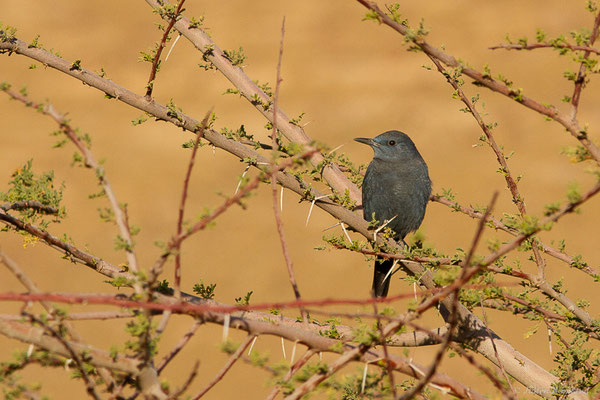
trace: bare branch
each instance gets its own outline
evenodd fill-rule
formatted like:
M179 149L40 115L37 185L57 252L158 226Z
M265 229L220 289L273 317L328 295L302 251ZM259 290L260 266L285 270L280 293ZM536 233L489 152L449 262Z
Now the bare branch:
M271 180L272 187L273 209L278 233L283 254L285 260L290 283L293 289L296 300L300 301L301 297L299 289L297 284L293 267L293 263L290 255L285 237L285 233L281 216L281 211L277 203L277 181ZM281 65L283 54L283 48L285 29L285 16L282 21L281 32L280 46L277 67L275 92L273 100L272 135L272 145L273 149L277 149L278 124L277 117L279 90L281 81ZM303 320L306 316L302 308L301 313ZM275 158L272 164L275 165ZM274 158L276 153L273 153Z
M233 365L238 360L254 339L257 335L249 334L244 341L230 357L227 362L223 367L204 389L199 392L198 394L193 397L193 400L197 400L204 396L215 385L221 380Z

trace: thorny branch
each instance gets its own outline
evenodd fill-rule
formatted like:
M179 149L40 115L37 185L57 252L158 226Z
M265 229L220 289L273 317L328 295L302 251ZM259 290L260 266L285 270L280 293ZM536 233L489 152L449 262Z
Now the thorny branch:
M164 33L156 51L155 56L153 60L150 74L146 88L146 92L145 97L149 102L152 98L152 94L154 86L154 83L156 76L160 63L160 57L164 48L169 37L169 34L181 12L183 11L182 7L185 1L186 0L180 0L174 15L172 15L167 26L164 31Z
M468 76L482 86L517 101L522 105L554 120L566 128L568 132L580 142L588 151L593 159L600 164L600 148L588 137L587 133L579 124L573 115L567 115L553 106L547 106L515 90L503 83L494 79L487 74L482 73L471 67L465 65L454 57L435 47L430 44L421 37L415 35L406 25L400 24L380 9L375 2L368 0L356 0L366 8L376 13L379 18L380 22L388 26L407 38L417 47L430 57L434 58L448 66L454 68L458 68L464 74Z
M110 203L121 238L126 242L126 251L129 269L134 272L138 272L137 260L133 247L133 241L130 233L130 229L125 212L118 201L115 193L106 176L103 168L95 159L92 153L86 144L72 127L67 119L57 111L56 111L52 105L33 102L28 97L4 87L4 91L12 98L21 102L27 106L33 108L50 117L58 123L61 130L74 145L83 156L86 167L93 169ZM142 289L140 283L134 283L134 287L137 293L141 293Z

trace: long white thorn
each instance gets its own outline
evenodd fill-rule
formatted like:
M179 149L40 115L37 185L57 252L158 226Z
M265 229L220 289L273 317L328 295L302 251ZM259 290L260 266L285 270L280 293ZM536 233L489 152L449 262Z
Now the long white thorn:
M227 340L228 336L230 321L230 314L226 314L224 317L223 331L222 334L222 341L224 342Z
M241 184L250 167L250 165L247 165L244 170L239 181L235 190L234 195L239 191Z
M327 228L323 229L323 232L333 228L341 224L341 222L339 222Z
M170 48L165 58L165 62L167 61L170 55L174 48L181 36L181 34L179 34L173 42L173 43Z
M282 336L281 338L281 342L283 357L286 361L287 359L287 358L286 354L284 340Z
M367 362L365 365L363 372L363 374L361 386L361 394L363 394L365 389L367 373L368 371L368 367L369 363Z
M384 282L389 278L397 264L398 264L399 260L397 259L395 259L392 266L384 278L383 282Z
M340 223L340 224L345 235L349 242L350 243L352 243L352 240L349 235L345 227L343 222Z
M251 344L247 354L248 354L249 357L255 344L257 340L258 336L255 336Z
M319 199L325 198L331 196L331 194L327 194L329 195L325 195L317 197L311 202L311 206L310 206L308 215L306 221L305 226L307 226L308 225L311 214L316 201L321 200Z
M342 144L340 145L328 152L328 156L329 155L333 153L345 145L346 144Z
M386 220L383 225L382 225L375 230L374 233L374 241L378 240L377 239L377 234L383 229L391 222L397 217L397 215L395 216L389 220Z
M298 342L298 340L297 339L294 343L293 347L290 361L290 365L293 366L296 350Z

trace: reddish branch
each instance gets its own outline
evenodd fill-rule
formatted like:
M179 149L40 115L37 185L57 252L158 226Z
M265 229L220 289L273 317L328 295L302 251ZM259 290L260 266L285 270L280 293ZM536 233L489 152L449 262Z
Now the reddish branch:
M211 112L210 110L202 121L201 126L196 135L192 152L186 173L183 187L178 216L176 234L178 236L182 234L183 226L183 219L189 184L191 175L200 140L203 135L206 128ZM175 254L174 285L176 297L180 297L181 275L181 262L180 249L181 241L175 247L176 256ZM182 5L184 0L180 1L180 6Z
M587 66L586 61L588 60L591 53L590 51L584 51L583 59L580 66L575 82L573 93L571 100L572 109L571 113L571 117L574 122L576 122L577 113L582 90L586 82ZM600 10L598 10L593 26L588 44L590 47L594 44L599 35L600 21Z
M152 93L154 85L154 82L160 61L160 57L168 39L169 34L181 12L183 4L186 0L180 0L180 1L174 14L171 18L168 25L165 29L163 36L159 45L156 51L155 57L154 57L150 74L146 88L147 88L145 96L149 102L152 98Z
M525 45L519 44L502 44L490 47L488 49L494 50L498 49L515 50L532 50L542 48L567 49L574 51L584 51L592 53L600 54L600 50L593 47L587 46L573 45L566 43L560 43L555 44L549 43L536 43L534 44L529 44Z
M289 253L281 216L281 211L278 205L277 196L278 189L276 180L272 180L272 202L276 225L284 258L286 265L290 283L293 289L296 300L300 302L301 298L299 289L297 284L293 267L293 262ZM281 66L283 54L283 48L285 29L285 17L282 22L281 31L280 47L279 51L276 76L276 84L273 102L272 135L273 156L275 157L276 153L275 151L278 147L277 141L278 131L278 124L277 117L279 90L281 81ZM305 312L301 308L301 313L303 320L305 317ZM275 165L275 159L272 164Z

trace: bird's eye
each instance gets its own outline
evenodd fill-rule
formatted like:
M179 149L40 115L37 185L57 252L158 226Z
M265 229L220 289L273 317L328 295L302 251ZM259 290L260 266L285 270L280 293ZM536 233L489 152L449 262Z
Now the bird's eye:
M396 143L396 141L392 140L391 140L387 143L391 146L394 146Z

